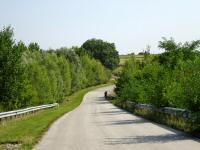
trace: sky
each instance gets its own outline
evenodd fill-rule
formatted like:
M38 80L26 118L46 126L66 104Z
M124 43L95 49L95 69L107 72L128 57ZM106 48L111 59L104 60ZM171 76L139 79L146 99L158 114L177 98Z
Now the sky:
M137 53L145 49L147 45L151 45L151 53L159 53L163 51L158 48L158 42L164 37L168 38L173 37L178 42L182 42L196 40L200 39L200 0L0 0L0 31L4 27L10 25L14 28L16 42L21 40L27 44L31 42L36 42L44 49L76 46L80 46L87 40L93 38L102 39L109 42L115 43L116 47L120 54Z

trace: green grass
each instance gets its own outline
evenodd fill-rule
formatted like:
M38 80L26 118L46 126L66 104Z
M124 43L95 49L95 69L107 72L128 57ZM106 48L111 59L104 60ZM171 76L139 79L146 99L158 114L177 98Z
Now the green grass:
M120 55L120 61L119 65L122 66L126 63L126 61L130 59L131 57L131 55Z
M79 91L66 98L66 100L63 104L58 107L60 108L54 108L38 112L35 114L28 115L24 117L18 118L3 122L0 125L0 149L3 149L3 145L9 143L16 143L21 144L21 145L20 149L24 149L27 150L32 148L39 140L42 136L44 132L48 129L52 122L53 122L64 114L74 109L78 106L79 106L82 101L83 97L88 91L101 87L106 86L104 85L100 85L98 86L90 87Z

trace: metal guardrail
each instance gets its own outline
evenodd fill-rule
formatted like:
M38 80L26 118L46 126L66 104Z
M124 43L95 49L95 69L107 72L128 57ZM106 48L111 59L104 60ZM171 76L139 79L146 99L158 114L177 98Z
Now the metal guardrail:
M31 113L41 110L49 108L55 107L59 105L58 103L53 103L55 104L40 105L41 106L31 107L27 108L13 111L4 112L0 113L0 120L7 118L8 118L24 114Z

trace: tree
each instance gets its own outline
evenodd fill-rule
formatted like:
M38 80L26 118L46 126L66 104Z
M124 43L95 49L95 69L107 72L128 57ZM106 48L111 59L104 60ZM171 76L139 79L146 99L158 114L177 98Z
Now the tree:
M116 52L115 44L113 43L109 43L99 39L89 39L91 40L87 40L82 46L83 49L90 55L96 59L100 60L101 63L106 67L110 69L113 69L117 67L119 63L119 55L117 51Z
M159 44L159 48L164 49L165 51L165 52L159 55L158 60L160 63L165 65L173 69L178 66L178 64L182 61L190 60L194 60L197 55L199 55L199 51L198 51L200 47L200 40L190 42L186 42L182 44L183 43L176 43L173 38L169 39L163 38L163 41L160 41Z
M56 102L61 103L65 100L65 96L66 96L76 91L86 87L106 82L110 77L110 70L105 68L100 62L99 60L96 60L90 56L88 56L87 52L78 47L66 48L61 48L57 50L42 51L37 43L31 43L28 47L22 42L15 43L15 41L13 38L13 30L10 26L0 31L0 112L5 111L22 108L38 105L52 103Z
M29 44L28 49L31 51L40 51L41 50L39 45L37 44L39 43L35 43L33 42Z
M79 55L77 55L77 53L73 50L75 49L71 49L65 48L64 47L59 49L56 52L58 56L64 56L70 63L72 83L71 87L72 87L71 91L73 92L84 87L84 83L86 79L85 74L84 76L84 71L81 65L81 61Z
M0 108L1 109L9 110L12 109L18 108L19 105L21 105L20 102L22 95L25 90L25 77L24 79L25 68L22 64L22 56L24 49L24 44L21 43L15 44L13 37L13 30L11 27L7 27L0 31L0 103L2 108Z

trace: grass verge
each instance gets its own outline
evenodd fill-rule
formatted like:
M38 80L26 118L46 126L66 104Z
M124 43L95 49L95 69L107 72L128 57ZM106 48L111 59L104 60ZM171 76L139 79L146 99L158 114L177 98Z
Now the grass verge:
M3 122L0 125L0 149L7 149L17 146L17 149L29 150L30 149L37 143L44 133L54 121L66 113L73 110L74 109L78 106L80 105L85 94L90 91L110 84L105 84L103 85L95 86L84 89L81 90L77 92L66 98L66 101L62 104L61 104L59 108L54 108L38 112L37 113L18 118Z

